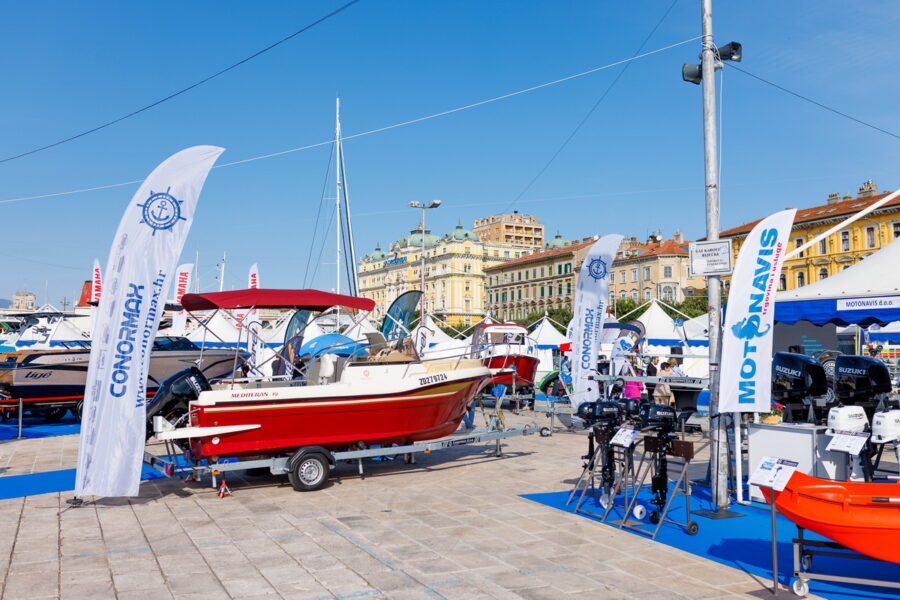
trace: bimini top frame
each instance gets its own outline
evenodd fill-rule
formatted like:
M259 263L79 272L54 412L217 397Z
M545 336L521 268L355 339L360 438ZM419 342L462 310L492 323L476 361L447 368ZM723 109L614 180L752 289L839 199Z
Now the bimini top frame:
M189 311L225 309L272 308L287 308L304 309L319 312L338 306L366 311L374 310L375 302L370 299L336 294L309 289L294 290L284 289L257 289L250 289L198 294L185 294L182 298L182 306Z

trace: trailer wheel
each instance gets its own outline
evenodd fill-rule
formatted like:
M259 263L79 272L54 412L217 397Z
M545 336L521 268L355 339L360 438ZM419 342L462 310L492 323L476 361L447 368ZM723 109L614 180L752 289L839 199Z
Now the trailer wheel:
M330 465L328 460L324 455L317 453L309 453L302 456L299 460L293 461L293 464L288 474L290 483L296 491L313 491L319 489L324 485L328 478L330 473Z
M699 525L695 522L692 521L687 524L686 531L687 534L692 536L697 534L699 531Z
M809 591L808 581L803 579L797 578L792 581L791 587L794 594L799 597L803 597L807 595Z

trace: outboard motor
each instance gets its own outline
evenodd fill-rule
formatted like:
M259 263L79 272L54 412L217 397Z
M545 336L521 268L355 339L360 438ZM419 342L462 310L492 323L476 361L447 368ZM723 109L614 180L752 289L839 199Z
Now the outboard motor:
M656 432L652 446L652 465L651 488L653 495L651 503L655 507L650 516L650 522L657 523L667 502L668 486L668 469L667 456L671 453L672 447L673 435L676 425L676 413L673 407L663 404L644 404L640 410L640 415L642 427ZM646 447L650 439L644 442Z
M898 465L898 469L900 469L900 410L896 409L888 411L875 413L872 424L872 435L870 439L874 443L882 444L890 442L894 444L894 450Z
M827 394L828 388L825 370L819 362L807 355L783 352L776 352L773 357L772 368L772 399L785 406L784 417L785 422L805 421L814 423L823 418L826 401L823 397Z
M871 357L851 355L838 355L835 360L834 392L836 400L841 404L862 406L865 410L867 417L871 420L876 410L883 410L883 403L885 396L891 392L892 387L890 374L885 364L881 360Z
M829 409L826 434L832 435L837 431L857 433L867 431L870 423L862 406L847 406L839 405ZM848 478L855 481L863 480L871 483L873 476L873 470L871 462L871 453L867 442L858 455L851 457L851 472Z
M187 414L189 409L189 402L198 399L201 392L212 389L208 381L200 370L196 367L190 367L174 374L163 381L156 393L147 403L147 440L154 434L153 421L154 416L161 416L173 424Z
M592 429L588 436L588 454L582 457L587 461L586 467L593 469L595 463L599 458L601 466L601 486L607 498L614 482L614 465L613 448L610 443L615 431L624 421L624 412L620 403L613 401L584 402L578 407L577 414L586 424L591 425ZM602 454L597 457L595 449L595 441L603 450Z

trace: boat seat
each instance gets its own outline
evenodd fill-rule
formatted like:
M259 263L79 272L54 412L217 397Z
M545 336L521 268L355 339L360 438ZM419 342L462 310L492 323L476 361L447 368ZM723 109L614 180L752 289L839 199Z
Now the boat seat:
M368 344L368 350L371 355L375 354L388 347L388 344L383 334L379 332L369 332L365 334Z

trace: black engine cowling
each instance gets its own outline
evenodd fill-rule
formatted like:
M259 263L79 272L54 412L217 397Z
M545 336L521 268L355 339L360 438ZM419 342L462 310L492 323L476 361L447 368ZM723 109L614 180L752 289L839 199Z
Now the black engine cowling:
M189 402L198 398L201 392L210 390L211 386L201 371L196 367L190 367L174 374L163 381L153 398L148 400L147 407L147 436L148 440L153 434L153 427L152 422L154 416L162 416L173 423L187 413L189 408Z
M783 352L776 352L773 357L772 368L772 398L779 402L792 403L801 402L804 398L826 395L828 387L828 383L824 367L815 359L807 355Z
M865 356L847 355L840 355L836 357L835 367L834 391L836 399L845 404L854 404L874 401L877 395L891 392L892 388L890 374L884 363L879 359Z
M620 425L624 419L624 415L622 407L618 402L610 401L600 401L596 402L586 402L579 405L576 415L589 424L600 424L612 427Z
M664 431L671 431L675 429L676 417L676 412L674 408L665 404L654 404L646 403L641 405L640 410L640 418L642 427L646 428L649 427L657 428Z

